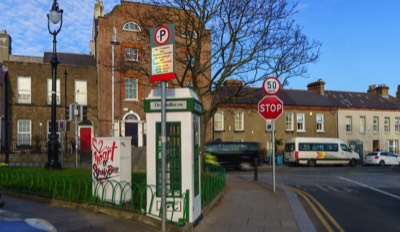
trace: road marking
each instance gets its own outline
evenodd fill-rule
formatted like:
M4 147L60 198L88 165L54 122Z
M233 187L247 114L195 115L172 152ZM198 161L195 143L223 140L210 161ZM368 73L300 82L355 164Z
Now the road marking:
M400 200L400 196L392 194L387 192L373 187L356 181L346 178L338 176L337 177L337 178L348 181L349 182L351 182L366 188L368 188L375 191L386 195L394 198Z
M343 187L344 190L350 193L353 192L355 191L352 189L346 188L348 187Z
M337 189L331 186L328 186L328 188L336 192L339 191Z
M320 221L325 227L328 232L338 231L342 232L344 230L333 217L316 199L306 192L296 188L288 186L290 189L302 197L312 209L317 217L318 217ZM325 216L330 222L332 224L336 227L337 230L334 230L325 219L322 214L325 214ZM319 207L320 211L318 209Z
M317 186L318 188L326 192L327 192L329 191L321 186Z

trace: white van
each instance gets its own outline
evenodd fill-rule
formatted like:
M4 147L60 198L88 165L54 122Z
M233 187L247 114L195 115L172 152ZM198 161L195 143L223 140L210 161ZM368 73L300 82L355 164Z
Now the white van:
M346 165L348 164L353 167L356 166L359 158L359 156L356 152L352 151L350 147L341 140L336 138L327 138L305 137L294 137L296 138L287 139L285 142L284 156L284 160L286 163L293 164L307 165L311 167L318 165L329 164L329 165L338 164Z

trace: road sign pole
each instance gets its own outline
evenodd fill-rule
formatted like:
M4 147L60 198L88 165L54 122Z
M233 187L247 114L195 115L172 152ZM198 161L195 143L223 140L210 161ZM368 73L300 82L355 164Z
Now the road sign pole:
M273 182L273 190L274 194L276 192L275 173L275 120L272 120L271 126L272 130L272 155L273 171L273 176L272 174Z
M161 155L162 177L162 194L161 198L162 220L162 231L165 232L166 230L166 217L167 213L166 206L166 81L162 81L161 84Z

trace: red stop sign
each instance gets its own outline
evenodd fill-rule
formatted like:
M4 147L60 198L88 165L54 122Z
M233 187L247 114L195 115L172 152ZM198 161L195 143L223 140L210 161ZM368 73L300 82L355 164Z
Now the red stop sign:
M258 113L265 119L270 119L272 120L277 118L282 114L283 110L283 103L279 98L274 95L268 95L259 101L258 106Z

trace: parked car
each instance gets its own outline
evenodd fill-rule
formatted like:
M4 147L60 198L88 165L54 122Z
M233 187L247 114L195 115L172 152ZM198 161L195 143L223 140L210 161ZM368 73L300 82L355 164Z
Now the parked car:
M226 168L236 168L241 170L248 171L252 169L254 165L255 158L258 158L260 154L260 144L257 142L213 142L205 145L204 149L206 154L204 155L210 154L216 157L218 164Z
M368 165L378 165L384 167L382 166L391 165L400 165L400 157L395 154L391 152L383 151L375 151L377 152L372 152L367 154L365 158L365 164Z

